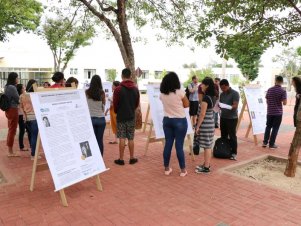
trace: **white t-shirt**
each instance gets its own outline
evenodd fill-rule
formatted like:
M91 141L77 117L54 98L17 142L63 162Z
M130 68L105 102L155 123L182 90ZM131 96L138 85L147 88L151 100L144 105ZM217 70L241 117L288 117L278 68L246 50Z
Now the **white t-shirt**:
M163 105L164 112L164 116L171 118L184 118L186 117L185 112L183 105L182 99L184 98L185 94L186 93L182 90L178 89L175 93L170 93L167 95L161 93L160 96L160 100L162 101Z

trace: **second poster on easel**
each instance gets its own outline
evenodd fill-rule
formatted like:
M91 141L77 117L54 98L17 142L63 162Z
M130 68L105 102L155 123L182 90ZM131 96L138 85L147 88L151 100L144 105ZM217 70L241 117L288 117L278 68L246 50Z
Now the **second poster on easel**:
M244 87L244 91L246 99L248 105L248 109L250 117L250 119L252 123L253 135L262 134L265 132L267 109L265 95L264 91L262 87Z

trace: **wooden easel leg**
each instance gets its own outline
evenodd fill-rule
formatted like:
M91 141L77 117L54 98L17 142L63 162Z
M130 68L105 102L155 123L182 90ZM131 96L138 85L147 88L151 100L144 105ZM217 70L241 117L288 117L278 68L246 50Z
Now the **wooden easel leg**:
M100 179L99 175L97 175L95 176L96 182L97 190L102 191L103 191L102 185Z
M151 122L149 133L148 131L147 143L146 141L145 151L144 155L147 155L148 148L149 146L150 140L152 133L153 125Z
M146 131L146 127L148 122L148 119L150 110L150 106L148 103L148 107L147 110L144 124L142 132L144 133Z
M62 190L59 190L61 201L63 206L66 207L68 206L68 204L65 194L64 189L60 189Z
M32 173L30 185L30 191L33 191L34 189L35 178L36 174L38 159L39 154L40 140L41 142L40 137L40 133L38 133L37 141L36 143L36 147L34 159L32 171Z
M247 130L245 137L246 138L250 137L249 136L249 134L251 130L252 126L251 121L250 123Z
M239 128L242 120L243 118L244 113L246 108L246 102L244 102L239 116L237 125L236 130L237 132Z
M193 146L191 136L191 134L188 134L187 136L187 140L189 144L188 145L193 162L194 160L195 162L195 158L193 150Z
M258 140L256 135L253 135L255 145L258 145Z

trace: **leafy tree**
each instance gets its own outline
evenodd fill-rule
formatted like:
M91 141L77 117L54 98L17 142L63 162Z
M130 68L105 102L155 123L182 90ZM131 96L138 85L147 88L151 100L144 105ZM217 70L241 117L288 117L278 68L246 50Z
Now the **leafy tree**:
M226 59L230 57L235 60L243 75L247 80L253 81L258 75L260 63L260 59L262 55L268 46L266 43L262 42L260 34L256 36L251 37L241 33L237 33L228 37L218 37L219 44L215 47L218 54L224 55Z
M0 0L0 10L1 14L0 19L0 42L4 41L8 39L8 34L12 34L16 32L18 33L22 30L28 31L32 31L36 29L39 24L41 14L43 10L42 4L35 0L20 0L16 1L8 0Z
M206 69L194 70L190 70L190 72L188 76L188 79L183 83L184 87L187 87L189 83L193 82L192 81L192 77L194 76L197 76L199 82L200 82L206 77L214 78L214 75L212 70L210 69L212 68L204 68Z
M108 81L112 82L116 80L117 74L116 69L107 69L106 72L106 77L107 81Z
M258 60L265 49L276 43L289 44L287 43L301 34L301 18L300 1L288 0L271 1L253 0L244 1L242 0L205 0L203 6L204 14L200 14L198 18L199 24L195 30L192 26L190 36L194 37L198 43L204 43L214 36L218 40L217 52L221 54L225 49L229 57L235 59L243 73L246 77L252 80L257 76L258 66ZM254 61L254 65L249 65L248 61ZM235 44L238 44L238 50L235 50Z
M147 24L150 24L155 27L163 28L163 30L166 34L170 43L176 42L185 36L189 26L188 20L191 19L191 15L197 15L199 12L199 5L193 1L189 2L184 0L165 2L167 1L145 0L98 0L94 1L82 0L72 0L75 4L79 2L92 12L99 20L100 23L115 40L119 48L125 67L128 67L132 72L133 79L136 80L135 69L135 59L133 45L132 46L134 38L130 35L129 24L134 25L137 30L139 30ZM158 38L162 37L163 35L159 33Z
M54 61L54 70L63 72L67 67L69 62L75 55L76 51L81 47L85 46L90 45L89 40L94 37L95 31L91 22L90 22L86 12L79 12L80 8L78 6L71 15L71 18L68 13L64 12L59 8L54 9L56 15L55 18L46 18L46 19L39 33L47 42L52 52ZM62 15L66 14L67 16Z
M297 76L300 69L300 57L298 54L298 49L291 48L287 48L282 50L281 54L275 56L273 59L274 62L279 62L282 66L282 75L287 79L288 85L288 91L292 90L291 89L291 83L292 77Z

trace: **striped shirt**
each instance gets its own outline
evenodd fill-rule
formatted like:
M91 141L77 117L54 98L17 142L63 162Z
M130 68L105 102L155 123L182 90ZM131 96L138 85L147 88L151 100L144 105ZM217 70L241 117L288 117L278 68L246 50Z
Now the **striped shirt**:
M87 101L90 114L91 117L99 117L97 118L105 117L104 110L104 106L102 101L96 101L90 98L87 98Z
M267 102L267 115L282 115L283 113L283 108L282 101L283 101L287 99L287 94L285 90L280 86L278 85L276 85L268 89L266 96Z

